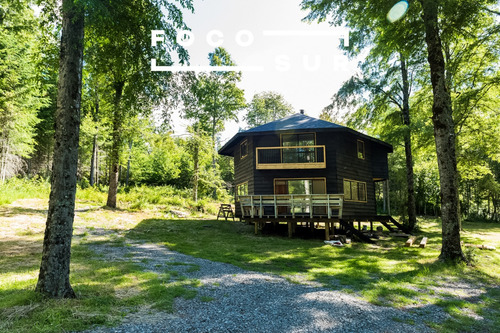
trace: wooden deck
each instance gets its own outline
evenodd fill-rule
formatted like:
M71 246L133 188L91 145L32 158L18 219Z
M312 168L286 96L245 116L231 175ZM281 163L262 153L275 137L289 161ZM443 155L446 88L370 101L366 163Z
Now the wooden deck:
M291 195L244 195L238 197L240 204L243 219L248 218L272 218L287 217L294 218L299 217L303 218L307 217L312 218L342 218L343 194L299 194Z
M275 224L286 223L288 228L288 236L292 237L298 225L305 226L311 229L324 229L326 240L330 240L336 230L347 232L365 242L373 242L369 235L374 233L374 223L379 223L390 232L395 232L399 230L406 232L404 227L390 216L343 216L342 212L343 200L343 194L310 194L308 195L244 195L238 197L242 214L241 219L254 224L256 234L268 223Z

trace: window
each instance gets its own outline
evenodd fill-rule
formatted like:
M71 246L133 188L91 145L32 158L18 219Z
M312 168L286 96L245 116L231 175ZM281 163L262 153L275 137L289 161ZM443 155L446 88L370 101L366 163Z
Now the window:
M315 145L315 134L313 133L300 133L296 134L283 134L282 137L282 146L308 146Z
M366 183L352 180L344 179L343 183L344 185L344 200L349 201L367 202L367 198Z
M326 194L326 178L312 178L310 179L275 179L275 194Z
M237 185L236 189L236 193L238 196L243 195L248 195L248 182L247 182Z
M241 159L242 159L248 155L248 146L247 139L240 144L240 153Z
M357 140L357 157L360 159L365 159L365 149L364 142L360 140Z
M311 163L316 162L316 152L315 148L298 148L294 149L283 149L283 163ZM281 138L283 148L284 147L296 147L315 146L315 133L299 133L297 134L283 134Z

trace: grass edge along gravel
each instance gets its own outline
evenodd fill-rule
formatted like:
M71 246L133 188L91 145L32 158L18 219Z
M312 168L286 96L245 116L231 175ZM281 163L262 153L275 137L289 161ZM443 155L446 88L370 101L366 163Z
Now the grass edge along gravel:
M112 326L120 322L125 316L143 309L150 311L162 311L171 312L174 299L178 297L191 298L196 296L197 283L167 271L159 272L145 271L139 264L128 261L117 261L103 260L84 244L76 244L72 246L71 283L77 295L77 299L46 299L34 291L39 262L25 256L33 256L40 257L39 253L30 253L23 257L11 258L11 261L24 260L32 262L31 266L23 266L20 271L7 274L2 270L0 281L0 331L17 332L47 332L80 331L96 325ZM9 267L9 263L4 257L1 267Z
M175 251L201 258L228 263L244 269L281 275L293 282L308 283L319 283L328 288L354 293L373 304L396 307L416 312L422 304L434 304L452 316L444 323L432 325L440 331L448 332L458 328L464 331L480 330L488 332L500 326L500 302L498 285L500 273L500 255L496 252L475 251L477 259L475 268L464 264L454 265L437 260L440 248L440 224L435 218L421 221L422 231L429 239L429 245L424 249L416 247L406 248L402 239L386 239L375 245L357 243L340 249L326 246L319 240L292 239L269 235L254 236L252 227L239 222L201 221L152 219L142 221L138 226L129 232L128 237L164 245ZM500 237L500 229L491 224L464 223L464 227L469 230L463 237L467 242L476 243L483 242L479 236L489 227ZM464 294L469 286L477 290L473 296ZM496 246L500 245L498 238Z

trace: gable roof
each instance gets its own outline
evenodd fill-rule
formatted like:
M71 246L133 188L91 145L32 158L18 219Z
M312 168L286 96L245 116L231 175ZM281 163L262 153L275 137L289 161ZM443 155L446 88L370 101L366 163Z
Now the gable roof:
M285 131L305 131L309 130L320 131L346 131L363 137L388 147L392 151L392 146L382 141L358 132L347 127L323 120L311 117L300 113L297 113L244 131L239 132L230 139L223 147L219 149L218 154L230 156L232 148L240 138L255 135Z

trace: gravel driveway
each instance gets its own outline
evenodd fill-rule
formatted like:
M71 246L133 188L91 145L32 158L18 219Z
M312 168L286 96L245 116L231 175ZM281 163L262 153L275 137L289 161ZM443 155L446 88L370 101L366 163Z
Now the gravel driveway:
M90 333L117 332L266 332L433 332L423 321L441 321L447 317L439 308L433 306L407 311L373 305L350 294L329 290L320 286L291 283L281 277L269 274L246 271L232 265L210 261L178 253L159 245L144 243L133 243L124 247L109 247L102 245L95 245L91 248L109 260L131 260L140 264L148 271L164 272L165 268L177 271L184 276L201 281L202 287L197 288L198 294L196 298L188 300L179 298L174 302L174 314L146 311L127 316L120 326L112 328L96 328L86 332ZM194 265L198 266L199 270L192 269Z

